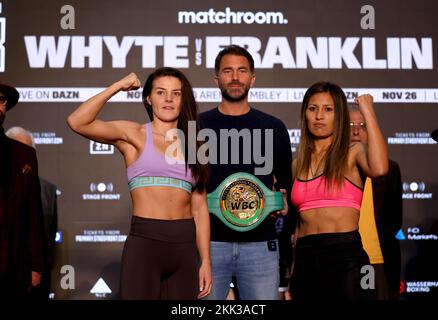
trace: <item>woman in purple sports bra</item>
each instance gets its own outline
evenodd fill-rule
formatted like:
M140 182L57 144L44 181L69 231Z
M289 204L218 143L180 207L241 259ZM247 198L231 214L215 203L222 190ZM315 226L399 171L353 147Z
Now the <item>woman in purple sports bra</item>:
M377 177L385 174L388 169L388 161L387 146L379 127L373 105L373 97L368 94L357 97L355 101L365 120L369 138L368 145L357 143L350 144L349 113L345 94L339 86L325 81L312 85L305 94L301 110L301 136L297 158L293 161L292 168L295 177L291 194L291 199L299 213L295 235L295 254L289 290L291 298L298 301L325 300L356 300L364 298L366 289L361 281L364 275L362 267L370 264L367 254L363 249L358 227L363 190L362 176Z
M198 111L191 85L183 73L176 69L166 67L155 70L147 79L143 89L143 102L149 115L151 122L144 124L128 121L102 121L96 117L105 104L112 96L121 91L137 90L142 84L133 72L86 101L69 116L67 121L72 130L90 139L107 144L113 144L122 154L126 163L128 182L133 208L130 233L125 243L122 257L120 299L194 299L206 297L210 292L212 283L210 249L210 227L209 214L206 202L206 185L208 177L208 168L198 162L190 163L187 156L191 153L197 154L199 145L188 144L188 129L191 124L198 131Z

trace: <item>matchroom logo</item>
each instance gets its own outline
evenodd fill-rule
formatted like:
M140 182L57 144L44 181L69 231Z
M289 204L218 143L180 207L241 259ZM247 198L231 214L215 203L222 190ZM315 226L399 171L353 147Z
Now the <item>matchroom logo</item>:
M263 12L261 11L257 12L247 11L243 12L239 11L233 11L227 6L224 11L217 11L211 7L208 11L178 11L178 23L181 24L288 24L288 19L285 18L283 12Z

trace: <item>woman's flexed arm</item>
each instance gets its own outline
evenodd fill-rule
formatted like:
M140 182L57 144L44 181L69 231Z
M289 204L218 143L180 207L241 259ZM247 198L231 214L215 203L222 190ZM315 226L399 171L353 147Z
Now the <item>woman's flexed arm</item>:
M101 142L114 144L119 140L126 140L126 132L124 129L126 126L126 121L113 121L107 122L97 119L96 120L98 114L107 101L114 95L120 91L124 91L137 90L141 85L140 81L134 72L111 85L100 93L92 97L83 103L68 117L67 122L72 130L90 139Z
M388 154L386 142L379 127L376 115L374 110L373 97L369 93L358 97L355 102L359 105L359 110L362 114L365 120L368 136L368 145L361 145L362 147L358 149L357 158L357 162L366 175L370 177L374 177L381 176L387 173L388 169Z

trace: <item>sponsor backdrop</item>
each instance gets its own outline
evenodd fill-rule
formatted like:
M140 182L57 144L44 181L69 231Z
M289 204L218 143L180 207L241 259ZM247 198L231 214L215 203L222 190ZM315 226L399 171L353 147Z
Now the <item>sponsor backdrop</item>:
M288 1L140 1L70 1L68 5L62 0L38 1L18 0L0 2L0 80L18 87L21 97L19 105L8 114L5 128L15 125L26 127L35 137L41 175L58 186L59 227L51 299L116 299L118 294L121 251L128 232L131 209L123 158L113 147L87 140L73 133L66 125L66 118L80 103L130 72L136 72L143 81L154 68L165 65L182 69L192 81L202 111L215 107L221 97L213 82L214 58L221 47L233 43L246 46L255 58L257 79L256 86L250 93L251 105L282 119L290 131L291 147L295 153L300 134L298 127L300 103L306 88L316 81L329 80L343 87L350 101L362 93L369 92L375 97L378 116L389 145L390 157L401 165L403 184L404 219L402 229L395 235L401 242L403 263L401 289L403 299L429 299L437 295L438 276L437 249L438 242L437 197L438 181L437 177L438 147L430 137L430 132L438 127L438 31L436 17L438 3L431 1ZM139 91L115 95L101 113L102 120L121 119L148 122ZM63 283L63 276L74 276L74 282Z

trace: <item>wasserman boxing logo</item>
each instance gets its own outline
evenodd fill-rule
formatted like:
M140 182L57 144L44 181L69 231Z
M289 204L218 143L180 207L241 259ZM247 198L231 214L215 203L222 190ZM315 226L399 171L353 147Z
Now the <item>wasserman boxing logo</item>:
M183 24L287 24L288 20L284 16L283 12L256 12L248 11L244 12L238 11L233 11L227 6L224 11L217 11L211 7L208 11L178 11L178 23Z

